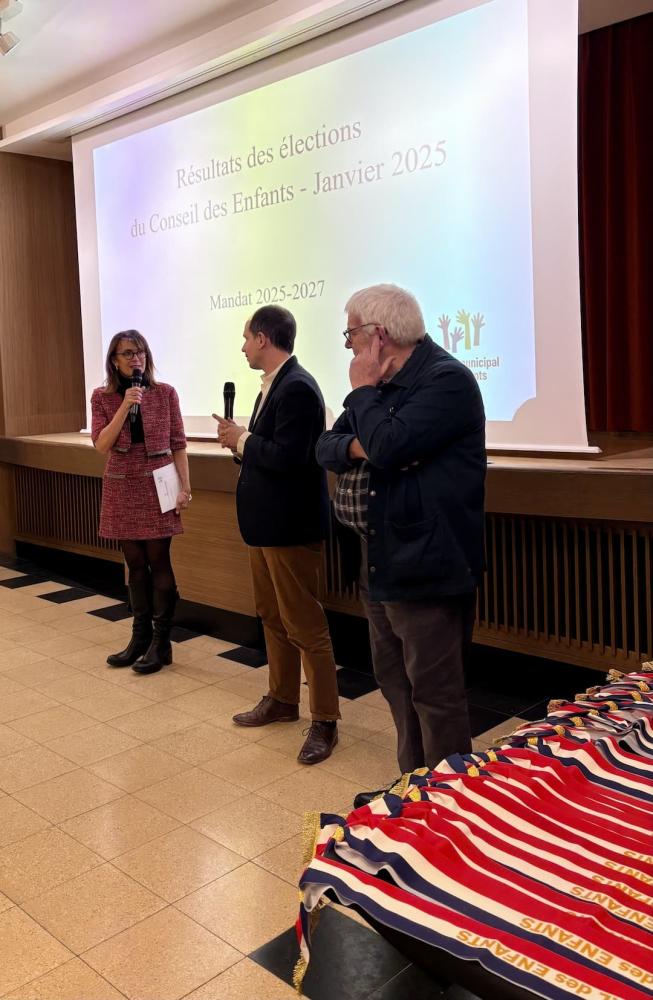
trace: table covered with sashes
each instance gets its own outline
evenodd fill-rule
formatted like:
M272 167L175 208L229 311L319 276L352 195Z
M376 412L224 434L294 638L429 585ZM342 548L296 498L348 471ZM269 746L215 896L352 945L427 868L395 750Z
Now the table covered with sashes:
M423 769L406 776L389 793L344 817L322 814L317 822L308 864L300 883L302 901L297 926L301 956L295 973L298 989L310 958L313 935L319 935L318 910L330 900L355 908L394 942L419 945L412 955L444 954L479 967L489 981L505 983L505 994L564 1000L574 996L598 1000L650 1000L653 993L653 664L645 664L637 673L624 674L611 669L605 685L589 689L571 702L551 702L546 719L520 727L491 750L447 758L432 770Z

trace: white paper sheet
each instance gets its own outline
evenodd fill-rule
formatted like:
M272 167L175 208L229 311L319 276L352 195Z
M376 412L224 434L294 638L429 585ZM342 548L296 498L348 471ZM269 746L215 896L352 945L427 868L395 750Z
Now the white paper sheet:
M174 461L152 472L159 500L161 511L164 513L175 508L178 494L181 489L181 481L174 463Z

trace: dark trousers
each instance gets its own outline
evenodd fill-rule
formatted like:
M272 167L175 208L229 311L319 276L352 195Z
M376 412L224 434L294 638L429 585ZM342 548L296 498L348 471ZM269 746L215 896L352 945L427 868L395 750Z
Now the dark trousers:
M367 554L363 545L361 575L359 583L360 595L367 614L374 671L377 682L390 707L397 732L397 754L400 771L405 773L424 766L433 767L450 754L471 752L471 735L464 683L464 663L470 649L475 610L475 594L429 600L378 602L369 600L367 573Z

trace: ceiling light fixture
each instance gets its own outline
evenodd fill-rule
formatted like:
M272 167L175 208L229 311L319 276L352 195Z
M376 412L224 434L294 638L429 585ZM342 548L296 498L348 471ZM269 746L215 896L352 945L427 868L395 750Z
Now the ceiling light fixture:
M6 55L19 44L19 38L12 32L0 33L0 55Z

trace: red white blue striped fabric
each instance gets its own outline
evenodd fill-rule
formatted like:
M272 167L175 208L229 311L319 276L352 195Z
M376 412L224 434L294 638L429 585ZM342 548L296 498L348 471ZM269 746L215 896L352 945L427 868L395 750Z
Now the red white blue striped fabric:
M417 772L406 780L403 794L389 794L344 817L324 816L310 863L301 880L302 900L298 928L303 967L310 957L311 917L328 895L397 931L462 959L478 961L487 971L547 1000L580 996L596 1000L651 1000L653 983L653 675L645 671L623 676L611 671L608 684L578 696L574 702L555 702L545 720L519 728L495 750L448 758L432 771Z

